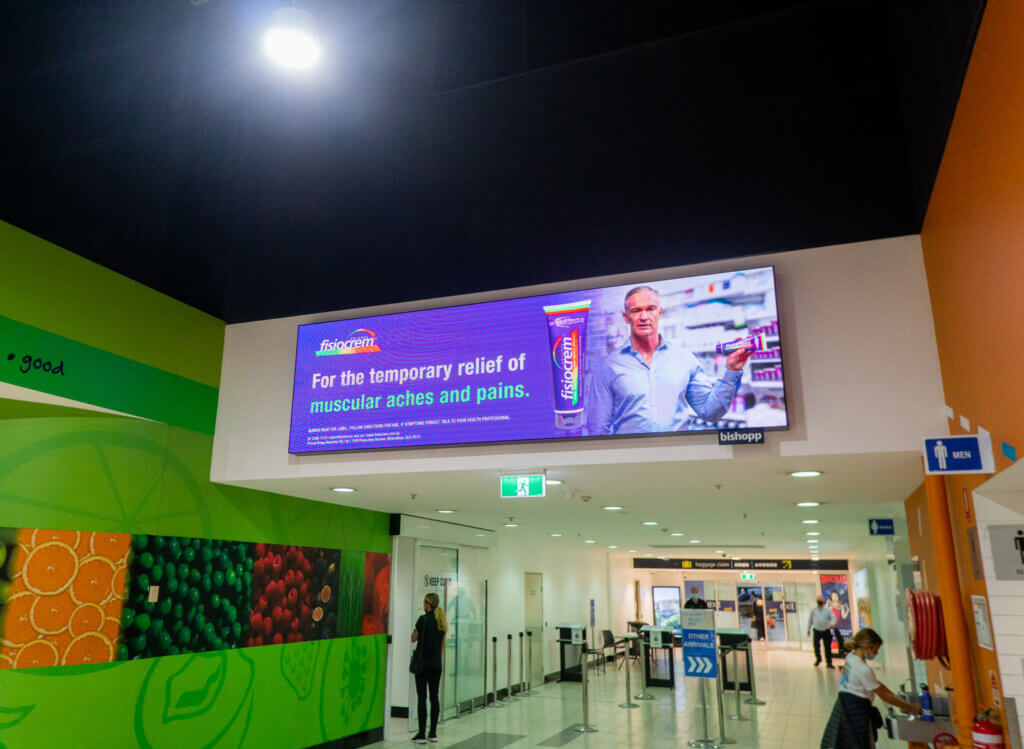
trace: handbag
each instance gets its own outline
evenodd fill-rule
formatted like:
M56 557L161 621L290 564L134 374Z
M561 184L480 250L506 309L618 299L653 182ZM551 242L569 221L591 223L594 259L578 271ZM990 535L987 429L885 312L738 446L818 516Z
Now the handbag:
M424 667L422 654L418 642L417 646L413 652L410 661L409 668L409 672L414 675L421 675Z

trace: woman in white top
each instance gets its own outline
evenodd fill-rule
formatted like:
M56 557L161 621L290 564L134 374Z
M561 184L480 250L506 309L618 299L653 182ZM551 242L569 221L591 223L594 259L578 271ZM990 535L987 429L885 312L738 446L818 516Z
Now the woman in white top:
M919 706L901 699L877 679L867 662L875 658L883 642L881 637L872 629L866 628L859 631L845 643L845 648L849 651L841 679L839 694L821 742L821 749L874 749L878 729L882 724L881 715L872 705L875 696L910 715L918 715L922 712Z

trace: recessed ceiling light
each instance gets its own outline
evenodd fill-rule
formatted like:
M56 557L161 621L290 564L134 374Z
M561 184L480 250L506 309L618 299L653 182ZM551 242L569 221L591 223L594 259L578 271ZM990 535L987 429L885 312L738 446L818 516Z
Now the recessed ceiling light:
M454 510L448 509L441 509L437 511L440 514L454 514L455 512Z
M670 534L670 535L674 537L680 537L684 535L684 533L680 532L674 532Z
M609 511L619 511L623 509L621 506L611 505L607 506L604 506L603 509Z
M821 536L820 532L816 531L810 531L805 534L805 535L810 536Z
M811 508L820 506L820 503L815 501L805 501L801 502L798 502L796 506L803 508Z
M560 533L553 533L549 535L552 537L562 537L562 534Z
M613 550L618 548L618 546L614 545L609 545L608 548Z
M478 537L485 537L486 534L482 533L476 533L478 534L474 534Z
M320 49L315 34L315 24L309 13L294 7L283 7L273 13L270 27L265 32L263 36L264 49L269 57L280 66L292 70L302 70L312 68L320 59Z
M590 544L596 543L596 541L595 540L591 540L587 539L589 540L585 540L585 543Z
M739 557L734 556L733 558L732 556L732 561L741 561L741 558Z
M656 521L644 521L641 525L648 526L656 526L660 524Z
M801 521L804 524L818 524L820 520L814 519L806 519Z
M801 478L817 477L821 475L821 471L809 470L802 470L800 471L795 471L790 473L790 477Z
M715 550L715 552L713 553L719 554L723 554L725 553L724 550Z
M354 488L346 487L333 487L331 490L335 492L344 493L352 493L356 491Z
M629 553L637 553L637 550L633 549L629 550Z
M508 522L504 524L504 527L508 528L512 528L519 527L519 524L512 522Z
M694 539L689 541L690 544L700 544L701 542L700 540Z
M553 479L547 479L545 483L550 486L557 486L562 484L563 482L561 480Z

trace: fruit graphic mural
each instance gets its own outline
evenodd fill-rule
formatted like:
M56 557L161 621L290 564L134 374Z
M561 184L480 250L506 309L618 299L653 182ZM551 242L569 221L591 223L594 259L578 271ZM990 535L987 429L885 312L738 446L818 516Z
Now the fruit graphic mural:
M252 612L249 621L249 645L293 643L335 637L337 632L338 581L339 551L314 548L257 543L255 547L255 559L253 566Z
M106 663L113 659L119 632L127 562L131 539L130 535L59 530L0 528L0 555L3 559L0 581L0 623L3 632L0 642L0 668L25 668Z
M366 553L363 598L363 614L361 634L366 635L386 634L387 630L389 599L390 555L382 553Z
M118 660L238 648L246 644L253 563L248 543L194 538L165 537L158 535L137 535L133 537L128 592L121 619L122 636L117 648Z

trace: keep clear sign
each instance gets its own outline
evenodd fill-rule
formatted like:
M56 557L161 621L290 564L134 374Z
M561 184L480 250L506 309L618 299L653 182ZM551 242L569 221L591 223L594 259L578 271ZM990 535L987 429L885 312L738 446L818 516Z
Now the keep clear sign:
M687 609L682 612L682 651L684 666L684 676L717 679L718 673L716 651L716 640L714 612L709 610L695 609Z

